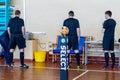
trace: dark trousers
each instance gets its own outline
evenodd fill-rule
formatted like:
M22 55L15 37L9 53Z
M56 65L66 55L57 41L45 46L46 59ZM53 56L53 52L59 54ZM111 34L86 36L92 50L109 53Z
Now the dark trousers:
M7 32L7 30L5 33L2 33L4 34L0 36L0 41L1 45L4 49L4 55L6 62L6 64L9 64L10 63L9 58L9 54L10 54L8 46L9 42L9 36Z
M77 35L69 35L68 38L68 49L71 50L71 49L74 50L78 50L78 39ZM80 66L80 57L79 53L75 53L76 61L77 61L77 65Z

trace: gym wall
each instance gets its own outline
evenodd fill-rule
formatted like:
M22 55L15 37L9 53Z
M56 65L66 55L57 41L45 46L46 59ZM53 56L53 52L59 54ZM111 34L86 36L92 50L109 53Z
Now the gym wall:
M107 10L111 10L113 13L113 17L117 22L116 34L116 38L115 38L117 41L119 37L120 39L120 32L119 34L120 28L120 15L119 17L120 12L119 7L120 7L119 2L120 4L120 0L24 0L14 0L15 8L15 9L19 9L23 11L23 13L22 17L25 18L26 25L27 31L35 31L46 32L47 36L48 43L49 42L55 42L56 40L56 36L60 34L59 31L61 26L62 26L64 19L66 19L68 17L67 13L69 12L67 11L73 10L75 13L75 18L79 19L81 28L82 35L85 36L89 35L95 37L95 40L102 40L102 38L103 34L101 33L102 25L103 21L105 20L104 17L104 12ZM25 7L24 5L25 3Z

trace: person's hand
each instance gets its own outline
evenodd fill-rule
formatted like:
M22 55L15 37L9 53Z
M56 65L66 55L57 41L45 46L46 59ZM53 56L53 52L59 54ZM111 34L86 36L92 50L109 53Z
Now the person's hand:
M104 33L105 31L105 29L102 29L101 32Z
M78 44L80 41L80 37L78 37Z
M23 34L23 38L26 39L26 35Z
M9 40L11 37L11 35L9 35Z

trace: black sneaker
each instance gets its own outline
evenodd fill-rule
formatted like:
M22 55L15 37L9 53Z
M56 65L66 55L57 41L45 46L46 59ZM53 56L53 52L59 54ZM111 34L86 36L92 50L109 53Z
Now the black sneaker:
M14 62L13 63L12 61L11 66L14 66Z
M69 71L71 67L69 64L67 68Z
M13 69L13 67L10 63L7 67L11 69L12 67Z
M114 64L113 66L112 64L111 69L114 70L115 68Z
M109 66L105 66L104 65L103 70L109 70Z
M84 67L81 66L77 66L77 69L78 71Z
M23 68L28 69L30 67L25 64L23 65L21 65L20 68Z

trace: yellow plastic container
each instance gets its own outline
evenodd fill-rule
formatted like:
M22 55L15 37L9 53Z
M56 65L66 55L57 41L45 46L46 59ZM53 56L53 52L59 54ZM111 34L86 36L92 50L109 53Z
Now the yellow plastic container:
M45 62L46 56L46 52L40 51L41 52L36 52L34 53L35 57L35 61L38 62Z

